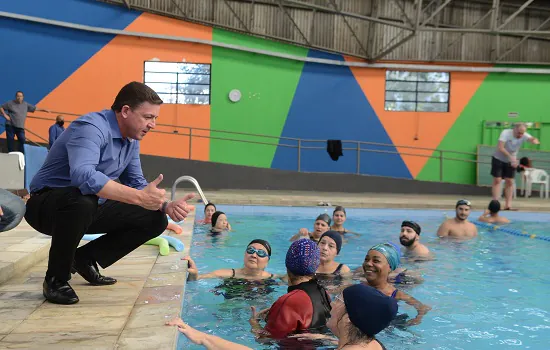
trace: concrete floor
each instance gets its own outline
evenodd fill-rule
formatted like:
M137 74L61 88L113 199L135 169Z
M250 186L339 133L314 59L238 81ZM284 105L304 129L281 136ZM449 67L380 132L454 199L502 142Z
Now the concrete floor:
M46 269L50 238L33 230L25 221L12 231L0 233L0 349L30 348L75 349L172 349L176 347L177 332L174 328L165 326L164 322L172 317L180 314L186 275L186 264L181 261L190 246L194 219L194 214L182 224L183 234L165 233L182 240L186 249L182 252L175 252L172 248L169 255L160 257L157 246L142 246L114 265L103 271L105 275L117 278L119 282L112 286L89 286L78 274L71 280L71 284L81 299L80 303L70 306L60 306L45 302L42 293L42 284ZM217 204L302 206L315 206L322 202L348 207L377 208L424 208L453 209L459 196L361 194L258 191L225 190L221 191L205 191L207 199ZM541 211L550 212L550 200L517 198L513 205L521 211ZM468 197L476 210L488 205L489 197ZM190 190L178 190L178 196Z

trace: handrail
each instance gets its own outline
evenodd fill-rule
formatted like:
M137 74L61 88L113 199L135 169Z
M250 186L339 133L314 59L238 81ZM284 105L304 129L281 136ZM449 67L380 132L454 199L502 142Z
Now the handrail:
M166 124L157 123L156 126L168 127L176 129L186 129L182 132L175 130L171 132L160 130L151 130L152 133L183 136L189 138L189 144L188 158L191 159L193 139L206 139L262 145L297 149L297 172L301 171L302 150L325 150L326 146L321 146L308 145L308 143L319 143L326 144L327 140L292 138L232 131ZM368 152L406 156L420 157L439 160L439 180L443 182L444 161L457 161L469 163L487 164L491 164L491 161L480 160L477 152L467 152L401 145L397 145L366 141L342 140L343 150L357 152L357 169L356 173L360 174L361 153ZM228 137L217 137L214 133L222 133L233 135L251 136L257 138L266 138L268 142ZM532 158L531 161L546 164L540 168L550 170L547 164L550 160ZM406 153L397 151L397 148L431 152ZM30 116L27 118L50 121L55 119L37 116ZM79 116L79 114L59 112L52 112L63 115ZM199 135L200 131L210 132L208 135ZM387 147L391 148L390 150L378 149L373 148ZM47 142L45 139L34 133L28 130L34 135ZM464 158L448 157L454 154ZM269 142L269 139L276 139L278 142ZM70 119L65 122L71 123Z
M172 187L171 192L171 200L174 201L176 193L177 185L182 182L185 181L189 182L194 185L196 189L204 204L206 205L209 203L204 194L197 180L194 178L190 176L182 176L175 180L175 181Z

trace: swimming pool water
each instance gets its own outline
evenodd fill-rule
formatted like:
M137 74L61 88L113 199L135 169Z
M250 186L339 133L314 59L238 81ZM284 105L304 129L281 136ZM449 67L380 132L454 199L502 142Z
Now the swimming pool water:
M446 211L414 210L349 209L345 228L363 234L356 238L352 236L344 245L336 261L347 264L353 269L361 265L368 249L375 244L390 240L397 243L402 219L413 219L422 225L421 242L427 245L436 255L436 261L413 263L405 262L403 266L420 271L425 281L418 285L396 285L432 308L420 325L407 328L390 327L377 336L388 349L465 349L514 348L543 350L550 349L550 300L546 293L550 288L550 278L547 271L550 265L550 242L514 236L503 232L481 229L479 238L465 242L441 241L434 235ZM291 236L301 227L312 228L315 217L322 212L332 213L332 208L263 207L221 206L217 209L226 212L234 231L221 238L206 237L207 226L196 225L190 254L196 262L201 274L221 268L242 268L245 247L251 239L262 238L271 242L273 253L267 271L285 274L284 260ZM270 306L280 296L286 292L287 285L270 286L272 292L259 295L252 292L242 297L227 299L222 295L221 280L200 280L187 283L182 314L185 321L197 329L258 349L278 349L278 344L271 342L261 344L255 341L248 323L252 304L260 309ZM550 215L546 214L512 212L503 214L515 221L511 227L550 237ZM398 311L415 317L416 310L401 302ZM194 349L202 348L189 344L183 336L179 340L179 348ZM470 218L477 218L481 213L473 212ZM331 349L335 346L320 346L319 349Z

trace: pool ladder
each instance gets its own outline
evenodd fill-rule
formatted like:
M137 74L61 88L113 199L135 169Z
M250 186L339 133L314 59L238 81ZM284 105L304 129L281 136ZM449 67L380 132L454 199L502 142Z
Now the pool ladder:
M176 191L177 187L178 184L185 181L189 182L193 184L202 200L205 206L209 203L204 194L197 180L194 178L190 176L182 176L178 178L177 178L174 183L171 190L171 201L175 200Z

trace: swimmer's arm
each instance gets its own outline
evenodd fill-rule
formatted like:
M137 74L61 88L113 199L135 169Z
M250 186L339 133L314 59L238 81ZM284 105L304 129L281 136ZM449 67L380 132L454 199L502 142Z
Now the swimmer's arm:
M291 242L297 240L301 238L309 238L309 231L305 228L301 228L298 233L292 236L290 239Z
M483 222L489 222L488 218L487 217L488 213L486 210L478 219L478 221Z
M431 309L428 305L423 304L413 297L404 292L399 290L396 295L396 300L401 300L410 305L414 307L417 311L417 316L407 322L407 325L415 325L420 324L422 319Z
M350 268L346 265L343 265L340 270L340 273L343 275L347 275L352 273Z
M437 236L442 237L447 237L449 234L449 230L447 226L447 221L445 221L445 222L441 224L437 232Z

